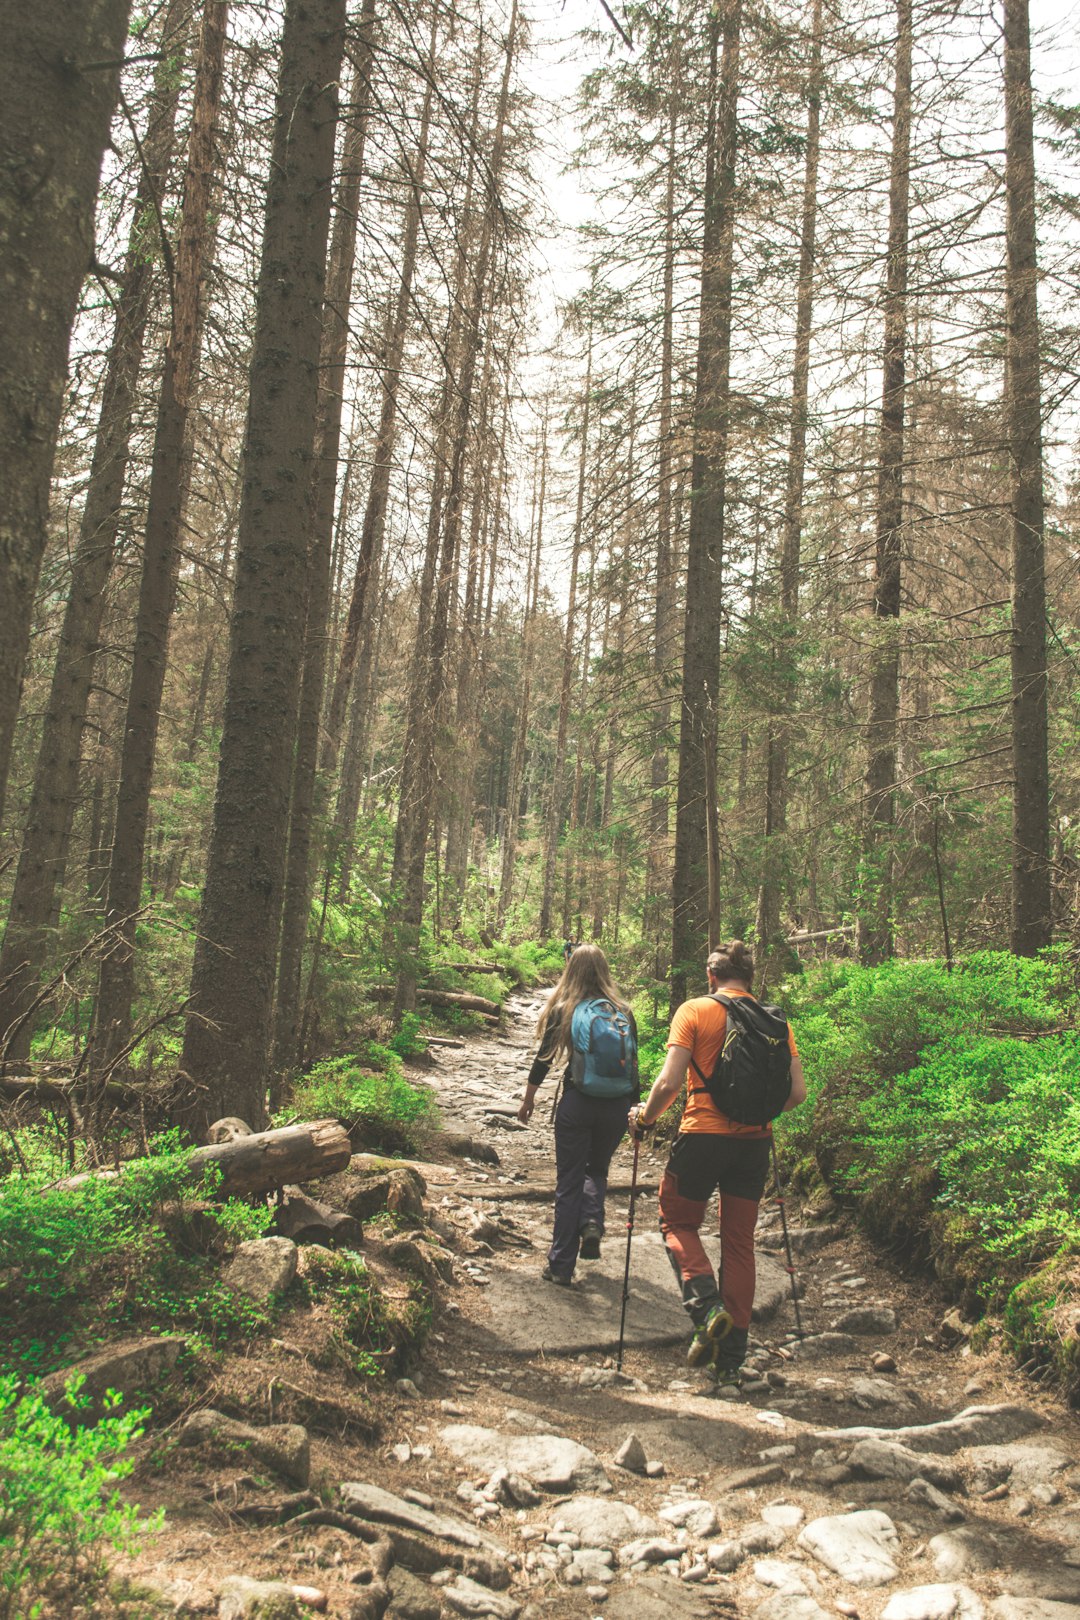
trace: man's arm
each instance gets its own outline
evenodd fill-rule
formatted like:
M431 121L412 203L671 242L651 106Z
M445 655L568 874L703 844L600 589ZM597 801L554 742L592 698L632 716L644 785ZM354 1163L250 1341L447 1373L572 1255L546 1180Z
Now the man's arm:
M788 1099L784 1106L783 1112L792 1110L807 1099L807 1089L804 1075L800 1059L797 1054L792 1054L791 1063L791 1091Z
M673 1046L668 1048L664 1064L651 1089L645 1102L631 1111L628 1122L631 1135L635 1136L652 1126L675 1100L679 1094L686 1078L691 1056L690 1049L683 1047Z

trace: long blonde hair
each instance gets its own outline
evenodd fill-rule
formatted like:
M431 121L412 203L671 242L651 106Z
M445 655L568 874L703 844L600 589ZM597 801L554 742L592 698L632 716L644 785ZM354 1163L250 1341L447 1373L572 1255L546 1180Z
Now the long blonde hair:
M573 951L539 1019L536 1031L539 1051L548 1050L554 1058L563 1050L569 1055L572 1051L571 1023L574 1011L581 1002L596 998L608 999L624 1011L629 1011L629 1005L614 982L609 964L603 951L596 944L579 944Z

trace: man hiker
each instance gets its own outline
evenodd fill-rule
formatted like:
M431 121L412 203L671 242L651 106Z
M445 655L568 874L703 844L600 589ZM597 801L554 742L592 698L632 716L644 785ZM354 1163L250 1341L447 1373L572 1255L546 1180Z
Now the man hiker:
M675 1100L685 1080L687 1093L679 1134L666 1166L659 1191L660 1227L694 1330L687 1358L691 1366L712 1364L719 1384L736 1384L746 1352L755 1287L754 1229L769 1169L772 1131L767 1115L792 1109L806 1099L806 1085L791 1030L781 1018L770 1017L751 994L755 962L747 945L737 940L710 954L706 966L710 994L688 1000L676 1011L669 1034L666 1060L644 1103L629 1114L629 1130L637 1141ZM776 1101L758 1106L765 1120L748 1124L723 1112L710 1092L729 1028L729 1012L719 997L748 1002L746 1018L778 1032L772 1039L782 1049L764 1062L762 1088L773 1087ZM711 1196L719 1190L721 1266L719 1286L701 1241L700 1230Z

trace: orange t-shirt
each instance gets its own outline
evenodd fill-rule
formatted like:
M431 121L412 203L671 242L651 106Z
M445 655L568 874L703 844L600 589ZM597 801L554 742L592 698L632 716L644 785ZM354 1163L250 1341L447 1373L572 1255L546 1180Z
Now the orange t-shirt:
M682 1003L672 1021L667 1046L689 1049L692 1063L687 1075L687 1095L679 1133L705 1133L762 1138L771 1135L771 1126L747 1125L731 1120L714 1103L694 1065L706 1076L710 1076L724 1040L727 1021L726 1008L710 996L701 996ZM723 995L753 998L748 990L724 989ZM789 1023L789 1047L793 1056L797 1055L795 1040Z

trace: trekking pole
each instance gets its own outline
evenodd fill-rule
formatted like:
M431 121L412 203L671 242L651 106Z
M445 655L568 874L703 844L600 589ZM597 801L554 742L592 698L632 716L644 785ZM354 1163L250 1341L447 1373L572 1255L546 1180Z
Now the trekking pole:
M635 1139L634 1146L631 1186L627 1220L627 1239L617 1360L617 1370L621 1372L623 1359L626 1314L629 1297L629 1282L632 1238L634 1227L640 1141Z
M771 1136L772 1158L776 1190L776 1201L779 1207L787 1262L786 1267L790 1281L797 1335L800 1340L804 1338L804 1333L800 1311L791 1244L786 1214L785 1199L781 1180L775 1136Z

